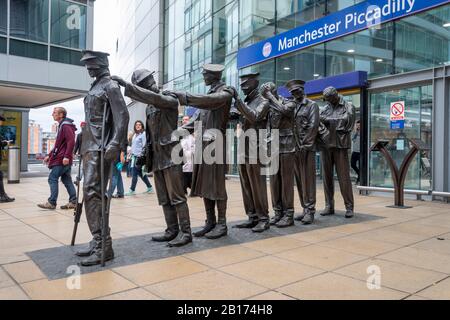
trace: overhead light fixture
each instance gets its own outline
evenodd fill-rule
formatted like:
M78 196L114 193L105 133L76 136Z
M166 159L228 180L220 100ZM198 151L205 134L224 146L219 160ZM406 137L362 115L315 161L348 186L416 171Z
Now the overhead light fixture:
M289 71L290 69L290 67L284 67L285 72L286 71Z
M321 75L319 74L313 74L314 77L319 77Z
M349 53L355 53L355 50L354 49L350 49L346 51Z
M444 24L443 23L443 27L447 28L450 27L450 22L448 22Z
M380 58L376 59L376 62L383 62L384 60Z

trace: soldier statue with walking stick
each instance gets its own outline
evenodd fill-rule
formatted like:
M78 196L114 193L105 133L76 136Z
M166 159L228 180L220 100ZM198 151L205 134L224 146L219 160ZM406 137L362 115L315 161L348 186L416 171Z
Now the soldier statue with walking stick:
M127 142L127 130L129 119L128 111L123 96L117 83L111 79L108 58L109 54L100 52L85 50L81 60L85 65L91 77L95 79L84 101L85 109L86 125L81 148L81 153L83 160L84 183L83 188L85 209L88 225L93 237L87 249L76 252L76 255L87 258L81 262L81 266L90 266L102 264L114 258L109 225L109 199L107 195L106 188L111 177L111 171L113 163L118 157L120 150L124 149Z

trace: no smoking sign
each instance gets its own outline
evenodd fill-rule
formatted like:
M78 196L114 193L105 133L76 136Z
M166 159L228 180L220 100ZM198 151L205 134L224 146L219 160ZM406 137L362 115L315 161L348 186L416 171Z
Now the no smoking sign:
M405 102L403 101L399 101L401 102L397 102L391 103L390 114L391 121L405 120Z
M405 120L405 103L404 101L401 101L397 102L391 103L390 111L390 115L391 129L395 130L396 129L402 129L404 128Z

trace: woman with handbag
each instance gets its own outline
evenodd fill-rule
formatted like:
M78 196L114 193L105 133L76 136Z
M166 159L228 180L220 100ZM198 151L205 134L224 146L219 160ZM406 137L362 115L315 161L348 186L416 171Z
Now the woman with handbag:
M129 192L124 195L127 196L131 196L136 195L136 188L138 180L138 176L146 184L147 188L146 194L150 194L153 193L153 188L147 176L148 175L143 175L143 164L137 160L143 156L144 148L146 145L146 135L144 125L142 121L139 120L135 122L134 129L135 133L132 139L131 148L131 157L132 179L132 183Z

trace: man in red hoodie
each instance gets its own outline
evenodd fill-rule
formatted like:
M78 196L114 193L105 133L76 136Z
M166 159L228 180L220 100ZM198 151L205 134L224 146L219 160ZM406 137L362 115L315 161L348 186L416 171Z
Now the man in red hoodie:
M69 203L61 207L61 209L72 209L76 207L76 191L71 176L71 172L73 157L73 151L75 144L75 135L76 127L73 123L72 119L67 118L67 111L61 107L56 107L53 111L53 119L59 123L58 128L56 141L54 147L47 157L44 159L44 163L48 164L50 171L48 181L50 188L51 195L46 203L37 205L39 208L52 210L56 209L57 204L59 179L60 177L69 194Z

